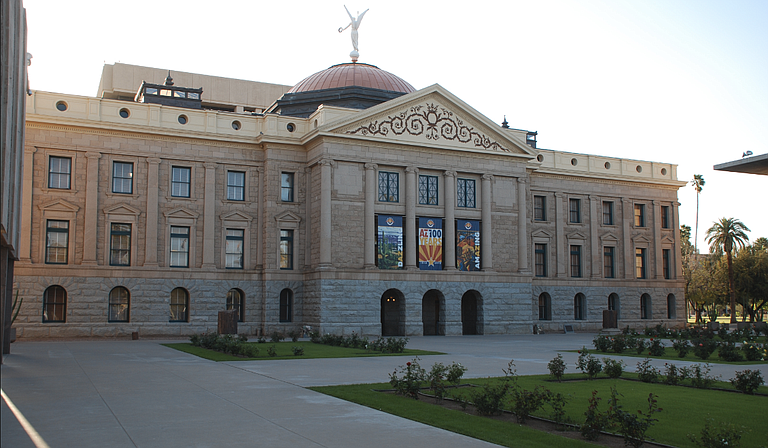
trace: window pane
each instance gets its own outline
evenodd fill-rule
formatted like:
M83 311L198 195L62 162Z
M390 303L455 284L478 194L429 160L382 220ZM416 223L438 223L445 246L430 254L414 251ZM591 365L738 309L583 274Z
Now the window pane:
M190 197L190 185L191 169L186 167L172 167L172 187L171 196L176 197Z
M117 162L113 162L113 187L112 191L115 193L132 194L133 167L133 163Z
M46 263L51 264L67 264L68 260L68 239L69 221L65 221L47 220L46 243Z
M118 322L128 322L129 313L128 315L129 308L129 295L127 289L121 287L117 287L110 292L109 301L109 321Z
M54 189L70 189L71 171L71 158L50 156L49 161L49 178L48 187Z
M281 176L281 200L285 202L294 202L294 173L287 173L283 172Z
M227 174L227 199L229 200L244 201L244 191L245 173L241 172L229 171Z
M293 230L281 230L280 247L280 269L293 269Z

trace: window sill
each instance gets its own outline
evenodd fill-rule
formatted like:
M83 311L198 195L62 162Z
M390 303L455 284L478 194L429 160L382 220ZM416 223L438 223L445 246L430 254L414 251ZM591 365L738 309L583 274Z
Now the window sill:
M137 199L141 196L137 193L118 193L110 191L104 194L109 198L117 197L122 198L126 198Z

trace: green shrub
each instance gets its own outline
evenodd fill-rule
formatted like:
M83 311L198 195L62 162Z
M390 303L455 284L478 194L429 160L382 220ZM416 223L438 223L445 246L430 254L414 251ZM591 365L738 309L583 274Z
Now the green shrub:
M636 351L637 354L641 354L646 351L647 346L646 341L642 339L637 338L633 341L635 342L633 347Z
M190 338L190 342L193 346L200 347L201 343L201 339L200 335L196 334L193 334Z
M448 367L443 364L438 362L433 365L426 377L426 380L436 399L441 400L443 399L446 393L446 387L445 383L448 371Z
M267 347L267 352L270 357L276 357L277 355L277 353L276 346L274 345Z
M660 373L660 371L651 364L651 360L648 358L646 358L642 361L637 363L637 367L636 372L640 380L644 382L651 383L656 382Z
M259 352L259 348L253 345L247 344L241 344L239 354L245 357L249 358L253 358L258 357Z
M554 393L548 390L547 390L544 398L545 402L551 406L552 410L549 417L557 423L566 423L567 419L565 415L565 406L568 400L567 400L566 396L561 393Z
M446 377L447 381L455 386L458 386L464 374L468 369L461 364L454 361L448 369Z
M689 374L689 370L685 368L679 368L674 364L665 363L664 378L664 383L670 385L676 385L687 379Z
M598 408L601 398L597 397L597 391L593 389L591 398L587 400L589 404L585 416L585 421L580 427L580 434L587 440L592 441L597 440L601 432L605 430L609 423L608 417L606 413L600 412Z
M579 353L579 357L577 362L577 366L583 373L587 373L588 379L592 379L598 374L602 371L602 365L598 359L589 354L589 352L583 346L582 349Z
M407 362L405 366L399 366L400 376L396 369L390 376L390 383L397 393L416 399L418 399L418 393L422 385L426 379L426 372L418 363L419 358L416 358L411 361Z
M614 337L611 341L611 347L614 352L618 354L622 353L628 346L628 339L624 334L618 335Z
M297 330L290 330L292 331L288 332L288 336L291 338L292 342L298 342L299 337L301 336L301 332Z
M478 390L474 390L470 393L472 402L473 402L479 415L496 415L502 413L502 405L505 397L510 387L510 381L505 381L493 384L489 381Z
M285 339L285 337L280 333L276 331L275 331L271 333L270 340L273 343L277 343Z
M303 356L304 354L304 347L302 346L292 346L292 351L294 356Z
M609 378L619 378L623 373L625 365L621 360L617 361L611 358L604 358L603 360L604 366L603 370Z
M763 384L764 381L760 370L748 370L734 372L737 377L730 379L731 384L738 390L746 394L754 394L758 387Z
M663 411L658 406L656 395L650 393L648 399L648 411L644 412L640 409L636 413L624 411L618 399L619 394L615 387L611 387L611 403L609 407L609 416L614 425L616 425L618 431L624 438L625 445L630 445L637 448L643 445L646 440L646 434L648 430L659 419L653 418L654 414Z
M745 341L742 345L742 349L748 361L754 361L765 360L768 356L768 350L766 350L766 345L761 346L760 344Z
M535 386L533 392L516 386L511 389L512 406L511 410L515 415L517 423L525 423L529 416L541 408L548 393L552 392L539 386Z
M688 369L691 383L694 387L703 389L708 388L716 381L718 380L719 376L710 376L710 367L709 363L705 363L703 369L700 363L696 363Z
M718 344L713 339L704 337L706 338L698 338L693 341L693 349L694 355L703 360L708 359L711 354L717 349Z
M721 345L718 352L718 357L728 362L738 362L743 360L743 358L740 351L733 342L726 342Z
M660 339L658 338L651 338L648 345L649 351L649 355L657 357L664 356L665 352L665 348Z
M563 360L562 355L558 352L557 356L550 361L547 366L549 370L552 377L560 383L566 369L566 365Z
M704 448L738 448L740 445L740 440L743 433L743 426L741 430L732 423L724 423L715 424L713 419L707 419L699 437L689 433L688 437L696 446Z
M597 335L593 340L593 344L596 350L603 352L608 352L611 347L611 342L610 338L604 335Z
M687 340L683 339L678 339L673 342L672 347L677 353L680 358L684 358L691 349L691 345Z

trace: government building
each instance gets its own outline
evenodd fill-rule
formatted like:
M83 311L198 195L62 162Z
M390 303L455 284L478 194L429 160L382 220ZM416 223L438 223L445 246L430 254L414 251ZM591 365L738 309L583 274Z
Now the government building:
M183 336L216 329L219 310L236 310L240 334L265 335L310 327L323 333L377 335L521 334L534 332L595 331L603 327L603 310L616 310L619 327L683 326L685 317L678 214L676 165L536 148L537 133L497 124L438 84L417 90L398 76L372 65L352 61L321 70L291 87L121 64L105 65L96 98L33 90L27 98L20 239L13 286L25 300L15 325L19 338L145 336Z

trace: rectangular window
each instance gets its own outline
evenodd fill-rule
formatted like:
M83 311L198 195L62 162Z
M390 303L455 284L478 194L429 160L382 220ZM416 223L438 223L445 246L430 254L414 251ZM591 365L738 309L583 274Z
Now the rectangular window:
M293 230L281 230L280 239L280 269L289 270L293 269Z
M534 221L546 221L546 196L534 196Z
M546 277L547 273L546 244L535 244L535 275L538 277Z
M613 208L614 202L605 201L601 204L603 204L603 225L613 225L614 223L613 212Z
M133 194L133 163L121 162L113 162L113 178L112 191L113 193L128 194Z
M110 265L117 266L130 266L131 229L131 224L112 223L110 231Z
M475 180L469 179L457 179L457 207L474 208L476 207L475 196Z
M614 255L615 247L604 247L604 278L615 278L614 269Z
M190 198L191 168L187 167L173 167L172 168L172 174L171 197L179 197Z
M569 199L569 221L572 223L581 223L580 205L581 199Z
M227 171L227 200L238 201L244 201L245 181L245 173L236 171Z
M581 262L581 245L571 245L570 248L571 277L582 277Z
M669 229L670 227L670 207L668 206L661 206L661 227L665 229Z
M46 232L46 250L45 263L50 264L68 264L68 247L69 225L69 221L48 220Z
M170 267L189 267L189 251L190 227L171 226L170 241Z
M419 185L418 189L419 193L419 204L424 205L438 205L438 176L419 175Z
M645 204L635 204L634 209L635 227L645 227Z
M243 269L244 237L244 230L240 229L226 229L226 236L225 259L225 269Z
M49 159L49 167L48 188L55 189L71 189L71 158L50 156Z
M281 175L281 201L286 202L294 202L294 173L283 172Z
M646 249L642 248L636 248L636 279L646 279Z
M663 273L664 279L671 279L671 258L670 260L671 250L669 249L662 249L663 261Z
M378 200L381 202L399 202L399 173L379 171L379 196Z

